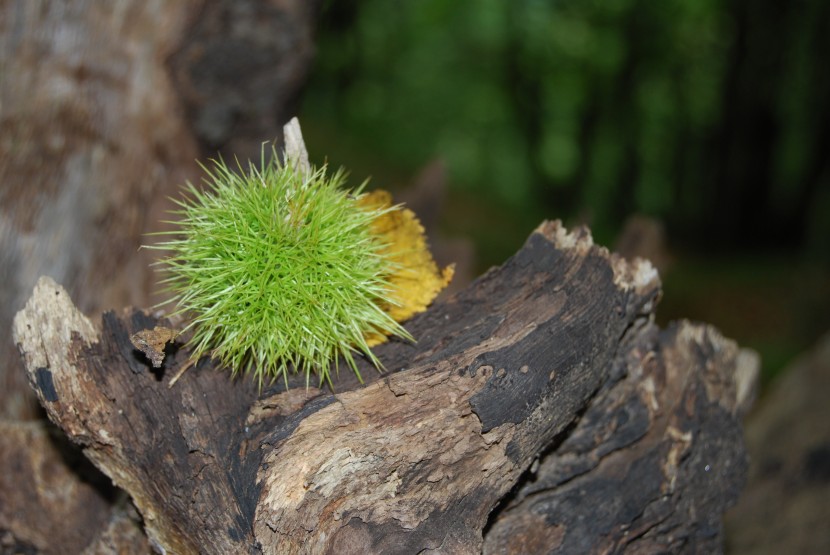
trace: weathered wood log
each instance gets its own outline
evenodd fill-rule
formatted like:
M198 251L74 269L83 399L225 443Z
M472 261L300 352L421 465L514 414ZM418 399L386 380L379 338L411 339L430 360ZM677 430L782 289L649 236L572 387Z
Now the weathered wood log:
M263 139L280 139L282 125L297 113L300 97L316 51L313 37L317 14L322 3L318 0L214 0L200 3L197 10L191 13L191 22L176 52L169 60L171 75L191 128L199 142L203 153L215 157L217 152L227 160L257 160L261 153Z
M751 376L738 372L738 347L707 327L682 324L662 333L653 324L653 312L660 293L659 277L647 261L628 262L594 245L585 228L569 233L557 222L543 224L511 260L406 324L418 343L391 342L375 349L386 370L382 375L363 364L364 385L344 371L336 383L336 392L305 387L302 378L262 390L203 359L170 390L162 377L174 374L187 355L173 348L158 371L130 344L129 334L154 326L158 320L137 310L105 314L99 331L73 305L59 285L43 278L23 311L15 318L14 333L31 383L48 414L103 472L133 497L151 543L169 553L445 553L643 550L716 548L720 541L720 516L741 488L746 464L737 414L747 400Z
M0 330L10 329L14 314L21 309L40 275L50 275L65 286L83 311L97 313L112 306L147 305L155 277L150 269L152 254L137 251L146 232L157 231L162 213L174 207L167 198L187 179L198 180L197 144L179 111L179 100L164 63L187 33L187 21L200 6L198 1L152 3L130 0L117 4L82 0L69 3L43 2L0 2L0 65L3 75L0 97L0 233ZM0 335L0 416L15 419L37 418L37 403L26 384L9 332Z
M830 389L830 333L825 333L813 347L795 359L767 388L763 400L747 419L745 426L748 452L752 461L746 487L739 501L726 515L726 539L731 552L761 555L774 555L782 553L830 553L830 529L827 524L830 507L830 407L826 395Z
M746 410L752 398L750 389L758 372L757 356L740 350L711 327L681 322L662 332L649 323L630 341L625 341L614 365L620 379L607 381L571 430L565 433L496 516L485 542L485 553L611 552L654 553L718 553L721 549L723 512L736 501L748 470L738 414Z
M84 313L98 313L112 306L149 306L156 277L149 266L155 255L138 249L149 233L163 229L167 211L176 207L169 199L186 180L198 183L201 175L195 159L215 156L220 146L227 159L258 159L263 139L278 139L281 126L293 112L312 60L314 18L320 2L305 0L245 0L146 2L142 0L58 2L33 0L0 4L0 210L0 418L30 419L39 417L36 402L27 385L8 330L40 275L49 275L66 287Z
M75 449L62 449L67 438L54 437L62 433L43 421L16 422L0 420L0 501L0 554L43 553L82 553L86 548L88 553L148 553L149 545L137 518L130 518L128 504L112 496L114 488L98 481L103 476Z

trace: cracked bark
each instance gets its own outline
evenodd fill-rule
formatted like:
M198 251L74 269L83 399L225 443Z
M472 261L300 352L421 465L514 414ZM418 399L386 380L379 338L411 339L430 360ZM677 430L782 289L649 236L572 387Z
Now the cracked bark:
M468 288L407 323L418 344L391 342L375 350L388 371L381 375L363 364L364 386L344 371L334 392L304 387L304 378L259 390L249 379L235 379L205 359L168 390L165 381L187 358L183 349L172 351L158 371L130 343L129 334L164 323L138 310L104 314L99 330L78 312L58 285L44 278L15 322L15 336L31 383L48 414L103 472L131 495L152 544L174 553L413 553L515 553L689 550L707 552L720 548L720 515L739 493L747 467L738 418L750 401L756 360L709 327L682 322L662 332L652 322L661 283L648 261L628 262L593 244L585 228L569 233L557 222L544 223L506 264L485 274Z

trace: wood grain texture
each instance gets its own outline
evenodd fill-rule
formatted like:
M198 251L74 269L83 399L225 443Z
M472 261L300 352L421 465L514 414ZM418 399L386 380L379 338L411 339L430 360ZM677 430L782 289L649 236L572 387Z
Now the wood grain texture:
M160 229L158 222L171 206L168 199L186 179L198 179L197 144L179 110L177 95L165 65L186 32L188 14L198 9L199 1L165 2L122 1L118 2L32 0L23 2L0 2L0 138L0 324L0 416L27 420L38 416L8 332L15 312L21 309L40 275L49 275L66 287L81 310L95 314L110 306L148 305L155 277L151 269L152 255L138 249L145 233Z
M658 275L646 261L628 262L593 244L587 229L568 232L557 221L542 224L517 254L461 292L406 323L418 343L391 342L375 349L387 372L382 375L363 365L364 386L344 371L333 392L304 387L304 378L258 391L250 379L234 379L205 359L169 390L162 379L186 360L186 352L173 350L159 370L129 343L130 334L162 323L136 310L105 314L100 331L91 335L74 307L46 308L40 298L62 297L59 286L44 279L15 322L15 338L26 360L29 379L51 419L84 448L84 453L134 499L151 542L174 553L408 553L551 552L557 549L601 552L611 545L644 549L648 546L718 545L720 513L740 488L745 467L736 414L735 345L707 328L686 325L660 333L653 324L653 311L661 291ZM607 531L615 526L640 541L615 542ZM684 525L700 543L680 543L672 539ZM531 503L545 495L559 495L542 508ZM698 461L716 470L702 476ZM44 351L51 353L45 366L39 364ZM50 332L78 326L76 333ZM609 498L617 510L602 510Z
M571 430L540 461L537 467L494 519L487 538L484 553L530 553L526 546L541 546L567 553L585 552L620 553L716 553L722 549L722 514L736 501L744 481L748 465L737 413L745 408L738 403L736 372L740 349L709 326L681 322L662 332L651 324L622 345L618 378L605 383Z
M108 499L91 484L78 479L79 460L67 460L67 450L61 451L60 444L52 435L59 432L46 426L44 422L12 422L0 420L0 467L8 470L0 474L0 553L39 553L56 554L70 552L79 553L92 542L99 523L107 519L110 511Z
M282 127L297 111L301 96L315 53L314 32L317 14L322 4L321 0L212 0L202 4L201 9L194 13L187 33L169 63L174 83L188 121L204 152L213 157L219 154L226 160L258 160L262 151L262 141L282 139Z
M40 276L48 275L64 286L84 313L97 314L113 306L151 306L162 299L152 298L157 277L150 266L156 254L138 248L148 240L146 234L165 229L172 201L185 181L199 182L201 173L195 160L215 157L219 148L227 160L259 159L262 141L278 139L282 125L292 116L315 51L312 36L318 0L243 0L151 2L140 0L55 2L50 0L0 1L0 277L0 418L31 419L39 416L26 384L7 330Z

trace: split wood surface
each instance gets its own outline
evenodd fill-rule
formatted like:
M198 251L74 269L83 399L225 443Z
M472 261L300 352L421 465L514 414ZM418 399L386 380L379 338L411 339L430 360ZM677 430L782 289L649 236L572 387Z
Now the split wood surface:
M81 449L86 457L133 500L150 544L167 553L390 553L715 552L721 549L723 511L736 500L747 474L740 419L751 401L757 360L709 326L680 322L660 331L653 320L660 289L659 277L647 261L629 262L594 245L586 229L569 232L557 222L545 222L510 261L479 278L470 287L406 323L418 343L390 342L375 349L385 373L362 364L363 386L344 369L334 391L305 387L303 377L259 390L250 378L236 377L205 359L187 372L172 389L166 382L187 359L185 349L170 344L163 366L157 369L129 340L131 334L166 323L137 310L106 314L97 328L77 310L61 287L44 277L14 322L14 337L24 359L27 375L50 419ZM99 525L115 535L112 516ZM125 528L136 543L135 526Z

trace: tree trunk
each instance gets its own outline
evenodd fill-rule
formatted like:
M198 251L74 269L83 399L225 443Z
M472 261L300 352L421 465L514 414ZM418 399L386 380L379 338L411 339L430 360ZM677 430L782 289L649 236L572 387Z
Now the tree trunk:
M230 160L258 159L263 138L278 137L281 126L292 114L311 63L314 48L312 36L318 2L306 0L234 0L154 2L123 0L118 2L29 0L0 2L0 194L0 417L24 421L39 417L7 330L40 275L51 275L72 293L74 301L85 312L96 313L113 306L154 304L151 294L156 277L151 270L152 252L137 250L150 232L159 231L175 205L169 199L187 179L197 184L201 176L195 158L215 157L217 148Z
M168 389L166 381L188 357L184 349L171 349L162 368L156 370L130 342L129 335L162 322L138 310L105 314L99 330L73 306L64 290L47 278L41 279L25 309L15 318L14 333L29 379L47 413L94 464L132 497L150 542L168 553L490 553L716 551L721 547L721 514L738 496L747 468L739 419L750 401L758 361L708 326L679 323L661 332L652 321L661 286L657 274L646 261L628 262L594 245L585 228L569 233L557 222L542 224L515 256L464 290L406 323L418 343L390 342L375 349L387 370L381 375L366 363L359 367L367 382L361 386L350 372L340 373L335 392L305 386L302 377L259 390L250 378L237 378L205 359Z

